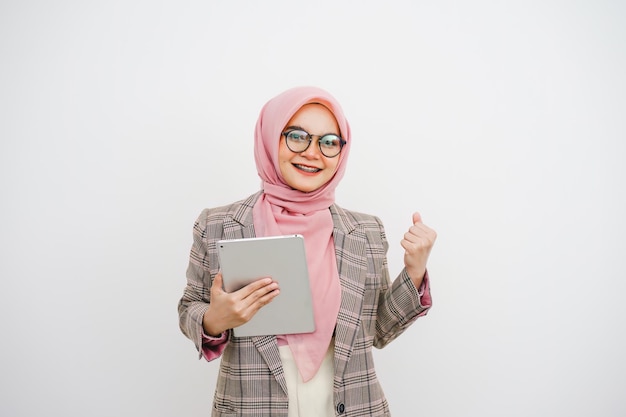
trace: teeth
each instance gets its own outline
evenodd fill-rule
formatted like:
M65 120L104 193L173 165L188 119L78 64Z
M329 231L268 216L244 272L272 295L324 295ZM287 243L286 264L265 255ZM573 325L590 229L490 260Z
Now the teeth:
M320 169L316 168L309 167L297 164L295 164L296 167L304 171L312 173L320 171Z

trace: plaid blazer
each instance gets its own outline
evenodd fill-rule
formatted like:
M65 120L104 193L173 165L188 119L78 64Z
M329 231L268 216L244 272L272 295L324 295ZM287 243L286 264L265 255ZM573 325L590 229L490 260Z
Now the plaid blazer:
M426 314L428 308L421 305L418 292L404 269L395 281L390 281L386 257L388 245L382 223L377 217L349 211L332 204L330 208L334 225L333 233L341 290L341 303L335 330L334 385L334 397L337 415L349 417L366 416L390 416L389 407L376 375L372 355L372 346L382 348L398 336L420 316ZM214 399L212 416L288 416L287 387L275 336L264 336L235 338L230 331L229 340L223 352ZM199 352L202 348L202 318L210 302L210 289L213 277L219 270L216 242L220 239L248 238L255 236L252 215L252 209L261 192L227 206L203 210L194 225L194 237L187 274L187 285L178 306L181 331L194 342Z

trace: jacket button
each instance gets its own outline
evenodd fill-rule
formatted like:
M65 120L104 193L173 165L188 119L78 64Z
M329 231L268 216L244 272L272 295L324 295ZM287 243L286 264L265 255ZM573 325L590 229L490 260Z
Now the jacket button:
M345 411L345 407L343 403L339 403L336 408L338 413L341 414L343 414Z

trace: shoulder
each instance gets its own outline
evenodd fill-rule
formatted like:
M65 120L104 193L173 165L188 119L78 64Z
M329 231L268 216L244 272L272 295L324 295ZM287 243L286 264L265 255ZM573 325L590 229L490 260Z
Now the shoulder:
M221 226L226 218L234 218L243 221L248 218L251 218L252 209L260 193L256 193L245 198L225 205L203 209L195 222L197 228L204 230L219 225Z
M346 209L335 204L331 206L331 211L336 232L347 238L354 239L362 242L366 242L368 253L375 253L377 256L385 254L388 248L388 244L383 223L379 217L374 215Z
M384 229L383 223L379 217L374 215L352 210L346 209L335 204L331 205L331 212L336 225L340 225L347 229L354 229L359 228L369 230L375 229L380 230Z
M357 224L378 226L382 226L382 222L378 216L370 214L344 208L334 203L331 207L331 211L334 216L342 218Z

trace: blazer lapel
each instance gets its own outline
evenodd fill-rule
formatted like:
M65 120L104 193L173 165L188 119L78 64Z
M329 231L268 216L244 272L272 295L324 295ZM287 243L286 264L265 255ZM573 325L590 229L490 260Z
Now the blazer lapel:
M366 236L342 209L333 205L331 211L335 228L333 233L341 290L341 302L335 332L335 375L343 375L346 365L352 353L357 330L360 325L367 265L367 260L365 250Z
M255 235L253 222L252 211L255 203L258 198L260 193L256 193L245 200L231 213L225 216L223 222L224 239L233 239L254 237Z

